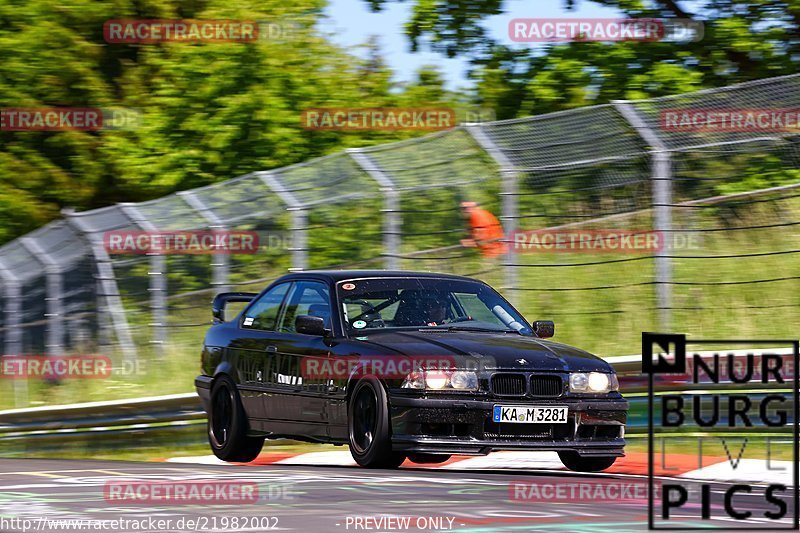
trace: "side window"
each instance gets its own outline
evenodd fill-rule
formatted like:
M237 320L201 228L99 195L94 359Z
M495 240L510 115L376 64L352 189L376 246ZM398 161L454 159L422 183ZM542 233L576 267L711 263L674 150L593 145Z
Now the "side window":
M319 282L302 281L294 284L287 301L283 315L280 320L278 331L282 332L295 333L295 320L297 316L308 315L322 317L325 321L325 327L331 328L331 312L329 291L326 285Z
M276 321L282 304L291 283L284 283L275 287L260 297L248 310L245 314L242 324L243 327L264 330L273 330L276 325Z

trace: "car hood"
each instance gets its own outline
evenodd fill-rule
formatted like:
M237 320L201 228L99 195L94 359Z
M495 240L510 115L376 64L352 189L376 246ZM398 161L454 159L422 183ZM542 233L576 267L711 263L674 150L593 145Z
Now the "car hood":
M583 350L556 342L510 333L502 333L420 330L422 331L408 331L376 332L361 338L361 342L380 348L394 354L414 356L463 356L478 359L482 367L488 369L503 369L549 371L611 371L610 365L598 357Z

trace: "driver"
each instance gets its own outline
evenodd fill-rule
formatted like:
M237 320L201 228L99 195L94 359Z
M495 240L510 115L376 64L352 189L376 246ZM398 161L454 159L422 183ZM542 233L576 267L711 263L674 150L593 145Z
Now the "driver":
M427 326L435 326L440 325L447 319L448 309L449 306L444 296L429 295L421 299L421 309Z

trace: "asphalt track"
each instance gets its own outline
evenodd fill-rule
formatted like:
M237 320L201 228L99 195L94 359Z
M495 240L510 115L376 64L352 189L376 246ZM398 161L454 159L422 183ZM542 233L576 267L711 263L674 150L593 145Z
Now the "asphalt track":
M623 500L515 500L509 487L514 482L534 483L539 487L573 484L646 483L646 477L615 474L584 475L567 472L519 470L489 471L437 470L405 467L395 471L325 466L226 466L135 462L2 459L0 463L0 531L18 533L32 531L119 531L123 532L246 531L452 531L463 532L548 531L559 532L642 531L647 529L647 500L639 497ZM104 495L108 483L122 480L178 482L182 480L227 480L255 482L261 488L257 502L249 504L112 504ZM701 521L699 504L685 505L679 516L681 527L738 527L745 523L722 519L722 494L731 484L714 483L712 491L712 520ZM755 511L775 509L760 495L737 495L738 505ZM409 518L409 525L364 521L388 516ZM690 485L690 500L699 502L698 482L683 482ZM142 521L114 527L112 520ZM171 520L168 525L145 520ZM768 524L748 522L751 527Z

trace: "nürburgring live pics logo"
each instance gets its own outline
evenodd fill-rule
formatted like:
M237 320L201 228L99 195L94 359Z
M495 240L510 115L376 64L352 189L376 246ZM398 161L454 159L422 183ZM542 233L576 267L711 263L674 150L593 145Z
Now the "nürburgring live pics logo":
M800 525L798 513L798 341L776 340L687 340L685 335L642 333L642 372L648 375L648 525L651 530L690 530L731 529L750 531L797 530ZM711 463L715 472L730 472L725 483L703 480L700 474L697 482L668 472L670 458L687 457L688 443L697 444L698 473ZM659 491L654 490L656 452L660 456ZM774 461L774 455L782 451L792 461ZM716 458L703 451L716 448ZM696 350L687 350L687 345L698 346Z

